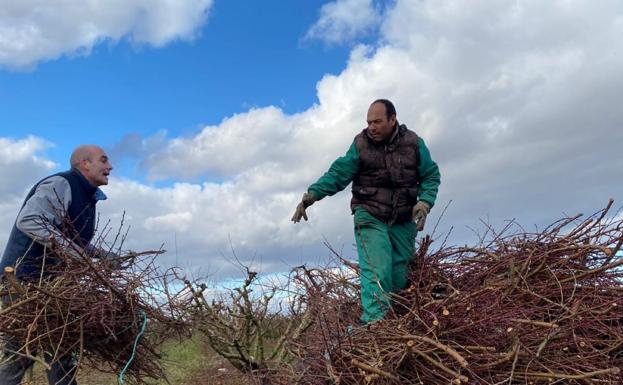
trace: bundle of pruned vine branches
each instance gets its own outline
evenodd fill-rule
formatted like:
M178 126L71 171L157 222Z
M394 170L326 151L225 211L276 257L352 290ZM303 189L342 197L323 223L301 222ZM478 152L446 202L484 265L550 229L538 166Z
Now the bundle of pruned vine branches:
M94 258L91 253L71 242L67 242L67 247L56 246L45 256L51 263L43 269L44 273L36 280L16 280L10 267L5 271L3 286L3 307L0 311L0 332L5 337L22 345L17 354L26 356L49 368L51 363L67 355L73 355L80 366L118 375L125 382L138 384L145 383L145 378L163 378L164 374L159 362L159 347L165 339L188 334L189 325L184 319L185 300L168 291L177 278L174 270L162 271L155 262L157 257L163 250L148 251L138 253L132 252L113 258Z
M409 287L394 296L392 309L382 321L362 326L356 325L359 315L357 267L352 265L340 269L298 270L297 279L305 288L308 311L313 313L314 324L291 347L301 360L295 377L302 384L424 384L428 385L473 384L623 384L623 257L620 252L623 242L623 220L619 214L610 212L612 200L605 209L587 218L580 216L562 219L542 231L529 232L511 225L499 232L489 228L476 247L441 247L434 251L429 237L423 240L410 273Z

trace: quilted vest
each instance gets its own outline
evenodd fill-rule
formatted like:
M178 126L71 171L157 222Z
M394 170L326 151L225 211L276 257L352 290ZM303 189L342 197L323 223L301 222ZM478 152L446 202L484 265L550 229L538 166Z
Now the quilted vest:
M53 176L60 176L68 180L71 190L71 201L62 224L53 224L66 237L82 247L86 246L94 236L96 217L96 204L95 193L97 188L92 186L75 168L46 177L35 185L26 196L22 208L35 192L40 183ZM5 266L14 266L20 258L16 271L16 276L21 279L38 279L45 256L45 264L49 266L58 262L53 255L41 244L36 242L19 229L14 224L0 263L0 276L4 271Z
M351 209L354 213L355 207L363 207L371 214L383 222L390 224L408 222L412 217L412 208L418 200L420 180L418 169L420 161L417 135L405 126L397 124L397 127L389 140L382 143L374 142L367 134L367 128L355 137L354 141L359 154L359 170L352 183L352 190Z

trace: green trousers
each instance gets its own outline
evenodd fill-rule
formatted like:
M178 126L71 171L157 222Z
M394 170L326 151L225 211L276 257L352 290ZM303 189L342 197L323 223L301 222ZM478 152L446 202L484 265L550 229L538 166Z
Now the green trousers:
M355 209L354 220L355 237L359 256L362 314L361 320L364 324L382 319L390 308L390 294L404 288L406 284L408 265L414 254L415 248L415 239L417 232L415 223L411 222L389 225L375 218L364 209L359 207Z

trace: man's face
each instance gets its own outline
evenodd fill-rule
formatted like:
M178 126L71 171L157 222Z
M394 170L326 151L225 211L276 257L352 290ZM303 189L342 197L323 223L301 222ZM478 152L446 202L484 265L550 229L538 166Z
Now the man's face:
M396 123L396 118L393 114L388 120L386 113L386 106L382 103L373 103L369 108L367 116L368 132L369 136L376 142L383 142L390 138L393 132L394 127Z
M81 171L87 180L94 186L107 185L110 172L113 168L109 161L109 159L105 152L100 147L93 147L90 151L90 156L81 162Z

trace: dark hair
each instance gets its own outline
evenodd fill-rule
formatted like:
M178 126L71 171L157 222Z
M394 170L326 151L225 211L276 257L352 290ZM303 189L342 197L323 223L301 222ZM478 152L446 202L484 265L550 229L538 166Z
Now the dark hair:
M377 99L371 104L380 103L385 104L387 120L388 119L393 115L396 116L396 110L392 102L387 99Z

